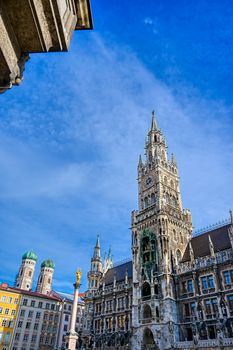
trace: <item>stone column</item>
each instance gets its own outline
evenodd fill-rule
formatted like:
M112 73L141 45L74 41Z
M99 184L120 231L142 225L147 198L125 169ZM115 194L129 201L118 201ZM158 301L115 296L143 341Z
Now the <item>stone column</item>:
M75 329L76 323L77 314L78 300L80 284L81 275L81 271L79 269L76 273L76 283L74 283L74 297L72 309L71 319L70 323L70 327L69 332L68 332L66 337L67 347L68 350L75 350L78 338L78 334L77 334Z

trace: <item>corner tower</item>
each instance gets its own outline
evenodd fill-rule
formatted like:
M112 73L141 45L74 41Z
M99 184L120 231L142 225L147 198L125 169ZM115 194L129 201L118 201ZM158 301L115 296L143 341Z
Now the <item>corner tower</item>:
M174 298L174 282L173 274L191 236L192 228L191 213L187 210L183 210L182 205L177 164L173 155L168 158L165 138L157 125L153 111L151 127L146 138L145 149L145 161L140 155L138 166L138 210L132 212L132 239L133 273L134 288L133 293L133 349L140 349L150 341L162 349L168 349L172 347L171 328L175 337L176 311L176 306ZM145 318L147 327L145 327Z
M91 260L91 267L89 272L88 273L88 289L91 293L92 292L98 289L99 287L100 280L102 276L102 262L100 252L100 245L99 234L97 237L96 244L94 248L93 256Z
M42 262L41 267L40 273L38 279L36 290L36 292L43 294L49 294L52 290L52 283L54 270L55 266L52 260L49 259Z
M22 262L18 273L16 277L15 286L16 287L25 290L31 290L32 288L33 279L37 260L37 257L35 253L31 251L27 251L22 257Z

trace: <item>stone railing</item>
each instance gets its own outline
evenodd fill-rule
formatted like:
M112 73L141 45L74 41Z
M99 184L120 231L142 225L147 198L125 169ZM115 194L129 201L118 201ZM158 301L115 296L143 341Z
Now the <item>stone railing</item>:
M183 341L181 342L177 342L175 345L176 348L179 349L192 349L194 345L193 341Z
M197 344L195 344L195 346L193 341L184 341L176 342L175 346L176 346L177 349L184 349L182 350L190 349L203 348L207 348L207 349L216 347L219 348L220 344L219 340L217 339L210 339L206 340L199 340ZM222 345L228 347L229 345L229 350L232 349L233 342L233 338L226 338L222 340Z
M197 270L211 266L212 266L217 263L219 264L222 263L233 260L233 252L231 249L225 251L216 253L214 257L210 257L212 256L202 258L198 258L193 262L190 261L182 263L178 266L177 272L180 273L184 273L190 271Z

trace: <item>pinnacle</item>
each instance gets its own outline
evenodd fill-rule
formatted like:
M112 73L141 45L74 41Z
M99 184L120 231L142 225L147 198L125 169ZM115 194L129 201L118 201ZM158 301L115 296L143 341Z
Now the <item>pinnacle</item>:
M153 130L153 131L157 129L156 121L155 116L155 112L153 109L152 113L152 117L151 130Z
M98 248L100 248L100 245L99 234L97 235L96 246Z

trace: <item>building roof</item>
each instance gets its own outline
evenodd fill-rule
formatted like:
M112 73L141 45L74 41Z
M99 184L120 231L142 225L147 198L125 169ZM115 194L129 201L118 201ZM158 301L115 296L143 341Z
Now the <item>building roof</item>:
M60 301L62 300L61 297L52 291L50 294L44 294L32 291L28 291L18 288L14 287L10 287L7 283L1 283L0 286L0 290L5 290L5 291L18 293L24 295L33 296L31 297L36 297L53 300L56 301Z
M73 302L74 298L74 294L65 293L63 292L55 291L54 293L57 295L62 299L64 299L69 302ZM79 293L78 303L79 301L79 303L83 303L83 302L82 298L84 297L84 293Z
M231 225L232 224L229 224L222 226L194 237L191 240L191 244L194 254L195 258L207 256L211 254L210 252L209 243L209 235L213 244L214 250L215 253L221 251L231 248L231 245L229 237L228 231ZM181 262L185 262L190 260L190 247L188 243Z
M104 280L105 278L105 285L113 284L114 276L116 276L116 282L119 282L124 280L125 278L126 270L128 273L128 278L131 279L132 279L132 260L116 265L112 268L107 271Z

